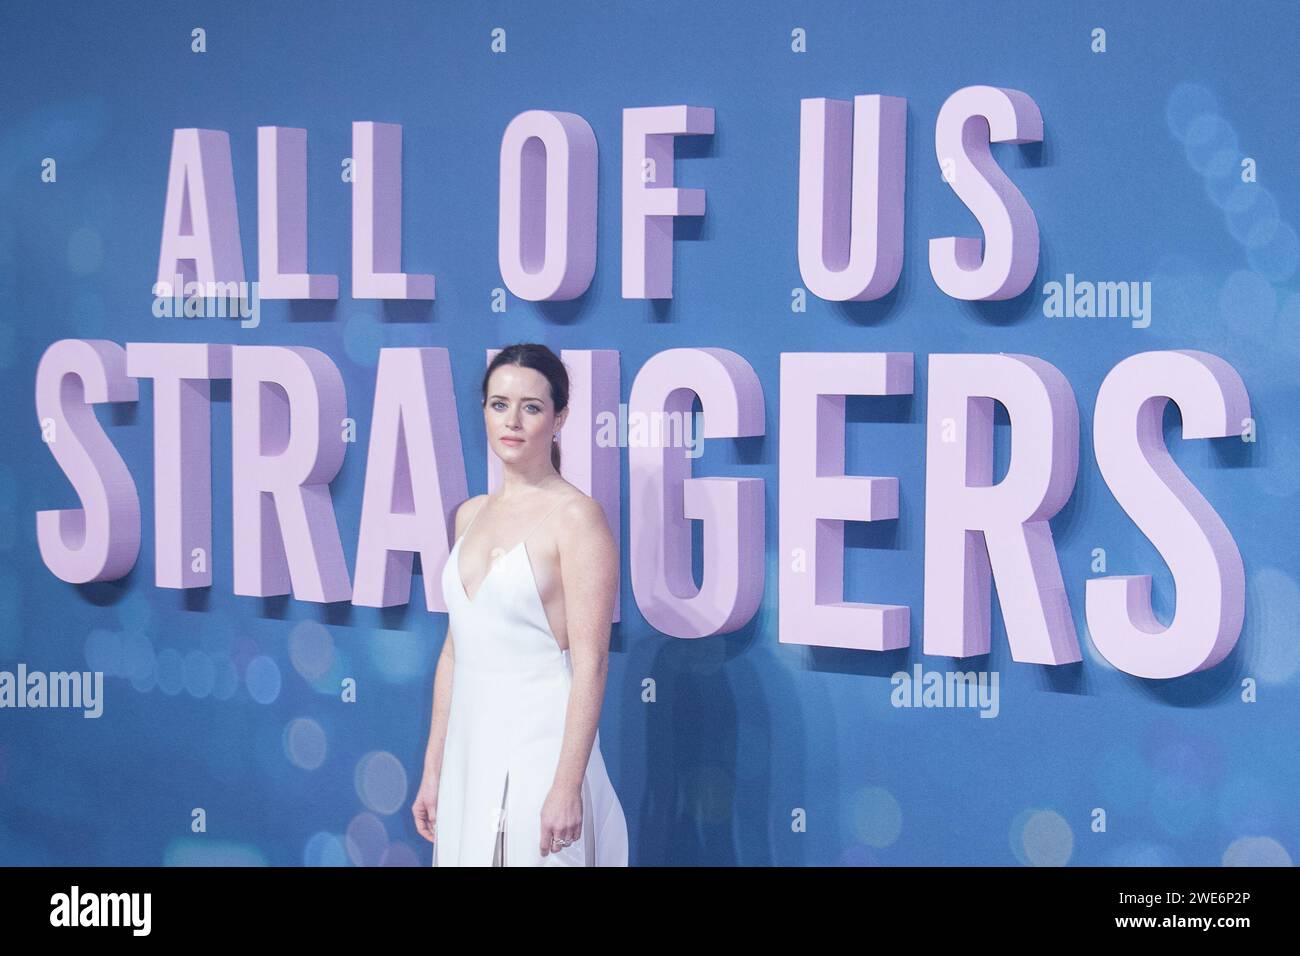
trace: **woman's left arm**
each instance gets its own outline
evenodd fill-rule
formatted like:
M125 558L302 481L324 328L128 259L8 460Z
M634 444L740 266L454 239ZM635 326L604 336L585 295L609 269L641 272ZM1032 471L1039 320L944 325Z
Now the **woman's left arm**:
M585 495L566 507L557 524L566 625L573 676L566 717L563 743L552 788L552 820L543 819L542 852L548 852L551 831L561 839L576 841L581 829L581 788L599 722L607 676L610 637L619 570L619 554L600 504Z

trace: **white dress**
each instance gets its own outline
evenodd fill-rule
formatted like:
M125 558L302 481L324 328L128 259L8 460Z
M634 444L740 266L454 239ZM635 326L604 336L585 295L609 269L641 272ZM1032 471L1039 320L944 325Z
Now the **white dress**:
M525 544L531 532L492 565L472 601L464 587L457 558L468 527L452 548L441 578L454 648L452 694L438 792L433 866L628 866L628 838L624 813L608 775L596 733L582 784L583 817L580 838L568 847L544 856L540 853L541 809L553 782L561 751L572 675L569 651L561 649L546 616Z

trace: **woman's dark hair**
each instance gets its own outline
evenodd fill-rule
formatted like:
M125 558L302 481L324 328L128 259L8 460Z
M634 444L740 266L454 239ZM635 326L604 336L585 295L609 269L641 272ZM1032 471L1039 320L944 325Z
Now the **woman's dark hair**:
M513 365L532 369L542 374L548 381L556 416L567 408L569 397L569 378L566 368L558 356L548 347L539 343L518 343L507 347L498 352L486 369L482 382L483 401L486 405L490 377L495 370L504 365ZM551 461L556 470L560 471L560 449L558 441L551 441Z

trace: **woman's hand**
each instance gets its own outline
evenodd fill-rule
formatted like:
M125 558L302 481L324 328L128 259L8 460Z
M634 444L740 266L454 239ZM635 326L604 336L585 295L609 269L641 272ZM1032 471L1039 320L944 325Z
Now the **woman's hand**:
M541 813L540 853L544 857L553 852L561 852L566 846L552 846L553 838L569 846L581 837L583 808L580 789L562 790L552 787L543 805Z
M423 779L412 808L417 829L429 842L436 842L436 821L439 779L427 774Z

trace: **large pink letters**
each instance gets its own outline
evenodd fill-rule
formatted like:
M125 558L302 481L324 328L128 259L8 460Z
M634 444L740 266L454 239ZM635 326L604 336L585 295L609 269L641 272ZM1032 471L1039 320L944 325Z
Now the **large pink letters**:
M843 523L848 520L873 521L898 517L899 490L896 477L845 476L845 395L910 395L913 387L913 356L909 353L782 353L781 362L779 597L779 638L780 642L870 650L891 650L909 645L909 608L904 606L843 601Z
M924 617L924 652L964 658L989 652L991 621L990 568L996 579L1011 652L1016 661L1047 664L1073 663L1082 659L1048 521L1069 499L1077 475L1079 434L1077 406L1069 382L1053 365L1029 355L939 354L930 356L927 437ZM1011 457L1005 479L993 485L994 399L1007 408L1012 430Z
M905 169L906 101L897 97L858 95L853 102L820 98L801 101L798 212L798 252L800 273L808 289L825 300L877 300L896 285L902 266Z
M468 495L449 357L443 348L385 348L380 352L352 594L329 489L345 458L346 400L340 372L323 352L303 347L136 343L67 339L49 345L36 371L35 399L43 435L82 507L36 513L41 558L56 577L72 583L111 580L127 575L138 556L141 524L137 487L91 406L137 399L137 378L153 379L156 584L179 589L211 585L212 532L210 380L232 378L232 524L235 594L389 607L408 602L414 553L421 555L427 609L447 609L438 581L448 556L454 510ZM1032 355L934 354L929 357L924 550L924 652L961 658L989 653L994 580L1015 661L1061 665L1082 659L1049 524L1071 495L1079 463L1079 419L1073 391L1057 367ZM692 477L693 403L700 399L706 438L764 435L764 397L759 379L743 357L722 348L676 348L653 355L635 378L624 423L619 412L619 352L612 350L562 350L572 381L569 423L562 432L564 476L601 503L617 543L620 536L620 443L628 445L631 582L637 604L649 625L669 636L692 638L737 631L754 617L764 592L764 482L757 478ZM1100 385L1093 428L1098 469L1118 502L1169 563L1178 596L1172 623L1164 627L1152 611L1150 574L1097 577L1086 583L1086 618L1097 649L1118 668L1141 678L1167 679L1214 667L1234 648L1243 624L1245 579L1241 555L1222 519L1176 465L1163 441L1162 418L1170 400L1182 411L1184 438L1228 437L1249 426L1250 402L1241 378L1227 362L1204 351L1144 352L1121 361ZM897 518L900 492L897 478L844 475L846 395L910 395L914 384L911 353L782 353L781 359L778 636L785 643L885 651L909 645L909 607L844 601L843 522ZM994 485L994 403L1008 409L1012 440L1007 475ZM692 569L692 520L703 521L703 582L697 587ZM488 461L489 491L501 484L501 462Z
M673 217L705 214L705 190L674 188L674 138L682 134L712 134L715 128L713 108L680 106L629 108L623 110L622 203L622 298L672 298L672 255Z
M344 386L338 369L324 353L307 347L236 346L232 356L232 515L234 550L234 592L241 595L269 596L289 593L290 583L296 599L320 602L347 601L351 591L328 485L343 462L342 419L346 413Z
M224 131L188 128L174 130L155 294L165 296L184 294L184 289L173 289L173 278L180 274L184 282L213 283L243 282L245 278L228 133Z
M446 348L385 348L380 351L359 534L353 604L380 608L408 603L413 553L420 553L427 610L446 611L438 577L448 557L455 510L468 496L449 358Z
M401 273L402 231L402 127L397 124L370 122L353 122L353 143L352 298L409 300L434 299L435 276Z
M140 539L140 510L137 490L126 466L94 415L92 404L137 400L137 382L126 375L124 349L110 341L65 339L52 343L43 355L36 372L35 400L38 419L48 447L80 498L82 508L39 511L36 516L38 546L44 563L59 579L72 583L113 580L128 574L138 555Z
M638 373L629 400L630 563L633 589L639 608L650 626L675 637L692 638L736 631L752 618L762 598L764 567L764 482L756 478L692 478L686 446L675 447L668 435L672 421L688 423L696 394L704 410L705 438L761 435L764 431L764 400L760 382L750 365L736 353L720 348L679 348L655 354ZM693 580L691 519L703 520L703 587L697 587ZM633 429L647 433L645 438L632 439Z
M1173 461L1163 441L1163 410L1172 398L1181 412L1184 439L1238 436L1251 412L1245 385L1233 367L1214 354L1192 350L1144 352L1123 360L1107 375L1098 392L1094 421L1094 445L1099 469L1117 501L1162 554L1174 577L1177 599L1173 621L1167 628L1156 619L1150 602L1151 575L1115 575L1086 581L1086 612L1090 635L1099 652L1119 669L1141 678L1169 678L1207 669L1219 663L1232 649L1240 634L1244 613L1244 569L1239 551L1224 522Z
M334 274L307 274L307 133L305 129L266 126L258 128L258 254L259 262L258 295L264 299L336 299L338 295L338 277Z
M230 378L230 346L221 345L154 343L128 343L127 348L127 372L134 378L153 378L154 404L155 582L158 587L177 588L207 587L212 583L212 520L210 379Z
M501 276L512 293L526 300L570 300L583 294L591 283L596 263L597 139L584 118L573 113L532 110L517 115L506 128L500 148L498 257Z
M934 281L948 296L966 300L999 300L1013 298L1027 289L1038 268L1039 232L1032 208L993 159L990 142L1024 143L1042 141L1043 123L1039 109L1031 97L1021 91L984 86L972 86L956 91L946 100L936 121L935 146L937 159L954 192L978 219L985 235L982 255L979 237L942 237L929 240L929 262Z

